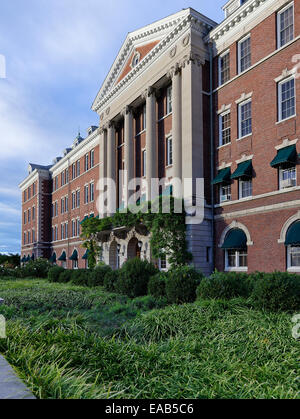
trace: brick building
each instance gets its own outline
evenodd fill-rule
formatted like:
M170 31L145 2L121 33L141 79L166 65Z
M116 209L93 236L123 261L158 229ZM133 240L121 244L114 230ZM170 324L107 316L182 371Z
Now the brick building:
M227 271L284 270L300 272L300 241L299 130L297 111L300 96L297 66L300 41L300 2L283 0L229 0L224 7L225 19L219 24L189 8L129 34L122 47L93 104L93 110L99 114L99 128L91 127L86 138L77 137L71 149L66 149L50 168L30 164L28 176L20 186L23 198L22 257L49 257L52 261L67 267L86 267L85 251L80 246L80 221L86 217L97 216L98 180L108 178L116 181L117 189L107 191L108 215L114 207L123 208L128 201L127 183L136 177L140 179L138 190L141 201L152 196L151 179L160 178L162 193L178 195L178 180L193 179L192 183L183 187L183 195L191 210L187 230L187 237L195 266L208 275L214 268ZM103 260L115 268L131 257L151 258L149 238L140 232L119 230L110 233L103 247ZM200 196L196 194L196 179L203 179ZM167 267L167 261L160 261L161 268Z

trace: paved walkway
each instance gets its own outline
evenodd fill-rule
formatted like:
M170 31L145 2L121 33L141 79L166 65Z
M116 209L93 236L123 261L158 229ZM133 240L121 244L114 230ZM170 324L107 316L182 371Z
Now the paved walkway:
M18 378L16 374L12 368L4 358L0 354L0 399L35 399L35 398L26 387L24 383Z

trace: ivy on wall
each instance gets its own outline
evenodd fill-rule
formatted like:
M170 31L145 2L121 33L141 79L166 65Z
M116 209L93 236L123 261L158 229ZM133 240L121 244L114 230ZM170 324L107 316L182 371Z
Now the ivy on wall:
M155 202L146 202L140 205L138 212L129 209L116 212L114 216L101 219L91 218L82 222L82 233L81 237L85 240L83 246L89 250L89 265L91 268L95 266L97 256L101 253L101 248L98 244L99 240L99 233L107 232L109 234L114 228L125 227L130 230L134 228L139 231L141 226L145 227L150 235L150 244L153 258L167 257L171 266L181 266L187 264L192 260L192 256L187 247L186 235L185 212L177 213L174 210L176 202L175 198L169 196L170 204L170 211L165 212L165 204L163 204L163 197L159 197ZM155 207L155 213L152 211Z

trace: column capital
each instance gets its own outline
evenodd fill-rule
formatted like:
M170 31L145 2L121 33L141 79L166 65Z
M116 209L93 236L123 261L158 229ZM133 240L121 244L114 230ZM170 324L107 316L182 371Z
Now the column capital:
M182 64L178 62L179 63L177 63L173 66L171 67L167 73L167 77L170 79L173 79L174 76L180 73Z
M128 105L124 107L120 113L122 117L126 117L124 116L130 114L128 113L133 113L133 108L130 106Z
M205 59L198 54L194 53L191 51L189 54L185 55L181 62L182 69L183 68L184 68L190 64L195 64L200 67L200 66L205 64Z
M149 97L154 94L156 90L155 88L151 86L152 87L149 87L142 92L141 96L143 99L147 99L145 98Z

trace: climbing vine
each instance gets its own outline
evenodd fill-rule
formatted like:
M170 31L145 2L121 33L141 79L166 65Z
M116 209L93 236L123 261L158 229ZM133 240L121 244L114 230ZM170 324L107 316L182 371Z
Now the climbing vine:
M170 197L170 210L166 214L162 196L152 203L148 202L141 204L138 212L132 212L129 207L126 211L118 211L114 216L101 219L91 218L82 222L82 238L85 240L83 246L89 250L89 267L95 266L97 257L101 251L101 247L98 245L99 239L99 233L107 232L110 233L114 228L123 227L130 229L139 229L139 227L144 226L150 234L150 241L153 258L158 258L166 256L172 266L179 266L184 265L192 260L192 255L187 249L185 217L187 216L183 210L180 214L175 212L175 198ZM154 214L153 208L157 208Z

